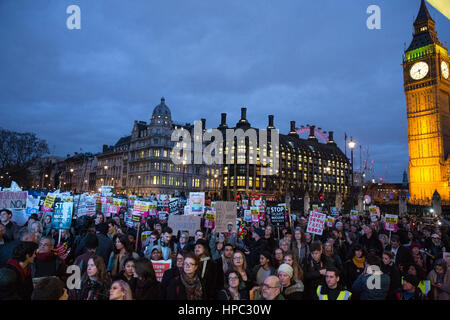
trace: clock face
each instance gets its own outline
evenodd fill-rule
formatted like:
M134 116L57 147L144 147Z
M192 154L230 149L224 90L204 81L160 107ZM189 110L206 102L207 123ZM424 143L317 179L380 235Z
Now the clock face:
M449 65L444 61L442 61L441 64L441 68L442 74L445 79L448 79L449 77Z
M418 80L422 79L428 74L429 68L427 63L423 62L417 62L411 67L410 71L410 75L414 80Z

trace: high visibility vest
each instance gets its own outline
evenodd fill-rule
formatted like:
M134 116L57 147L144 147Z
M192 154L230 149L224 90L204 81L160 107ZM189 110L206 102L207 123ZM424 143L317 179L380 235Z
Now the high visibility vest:
M349 300L352 294L351 292L346 290L341 290L336 300ZM321 300L328 300L328 295L324 294L320 294L322 293L320 292L322 287L320 284L317 288L317 295L320 301Z
M426 295L430 292L431 287L431 283L430 280L421 280L418 285L418 287L423 294ZM404 277L401 277L401 283L403 286L404 278Z

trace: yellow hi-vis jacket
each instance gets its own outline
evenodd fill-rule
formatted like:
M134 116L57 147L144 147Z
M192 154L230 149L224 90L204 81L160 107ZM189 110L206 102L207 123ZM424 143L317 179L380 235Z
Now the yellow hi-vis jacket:
M418 287L423 294L426 295L430 292L431 288L431 284L430 280L421 280L418 285ZM401 283L403 286L404 281L404 277L401 277Z
M336 300L349 300L352 294L351 292L346 290L341 290ZM316 292L319 299L320 300L328 300L328 295L320 293L322 287L323 286L319 285Z

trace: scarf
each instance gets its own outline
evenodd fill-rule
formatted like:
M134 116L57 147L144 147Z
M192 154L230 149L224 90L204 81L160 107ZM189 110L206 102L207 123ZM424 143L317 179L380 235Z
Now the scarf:
M54 253L52 252L48 252L50 253L38 253L36 256L37 259L41 261L50 261L54 259L55 257Z
M359 257L354 256L352 260L353 262L357 267L357 268L362 269L364 268L365 258L366 257L357 258Z
M195 274L193 278L189 279L188 278L185 272L182 272L180 278L181 281L185 288L187 297L187 300L202 300L203 292L201 282L197 274Z
M21 279L22 283L31 273L31 269L28 265L24 270L18 261L14 259L10 258L9 260L8 258L7 264L8 264L12 266L19 272Z
M205 273L208 260L210 260L210 257L206 257L201 259L200 260L202 264L202 270L201 277L203 280Z

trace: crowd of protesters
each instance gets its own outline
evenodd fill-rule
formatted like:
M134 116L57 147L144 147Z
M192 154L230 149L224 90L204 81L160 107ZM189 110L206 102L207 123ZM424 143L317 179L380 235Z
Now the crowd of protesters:
M397 232L386 232L382 222L371 222L368 216L360 215L355 221L345 214L338 216L334 227L325 227L322 235L313 235L306 232L308 218L298 214L292 225L288 222L282 227L271 225L269 216L257 223L244 223L243 232L216 233L201 228L192 235L185 231L174 234L171 228L154 217L135 223L134 228L125 225L123 212L108 218L99 212L94 217L83 216L73 220L72 229L61 232L51 229L51 216L44 213L33 214L25 225L19 228L12 220L12 212L4 208L0 213L0 300L7 300L268 300L450 300L450 262L445 252L450 246L448 225L431 223L412 216L400 217ZM157 280L152 261L172 259L172 268L165 271L161 281ZM80 287L69 286L72 265L78 266L81 272ZM151 231L150 236L142 243L141 237L142 231ZM236 215L243 217L241 208Z

